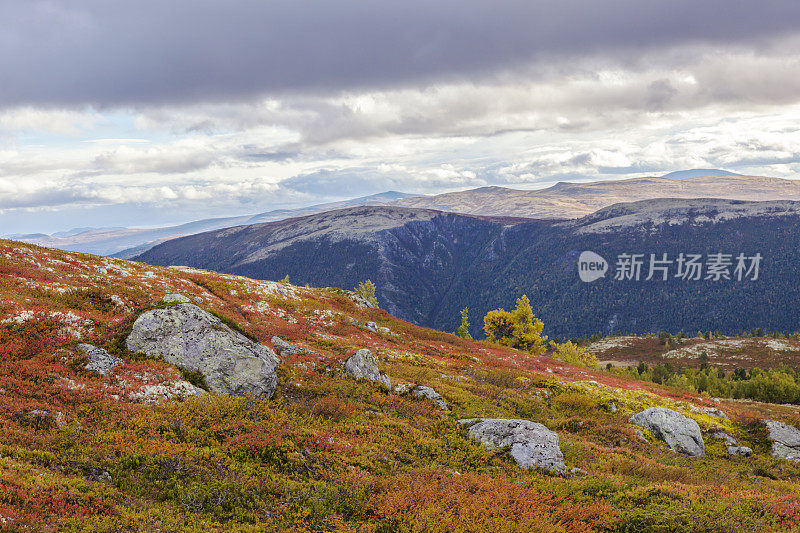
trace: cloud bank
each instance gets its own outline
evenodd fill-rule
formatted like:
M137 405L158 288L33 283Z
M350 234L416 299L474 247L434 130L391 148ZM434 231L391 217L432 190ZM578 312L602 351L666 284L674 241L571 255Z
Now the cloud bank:
M0 125L0 234L26 230L37 211L44 230L68 228L76 208L86 213L86 225L119 225L110 207L155 224L319 202L391 189L427 193L494 184L525 188L542 187L563 180L605 179L662 173L683 168L724 168L742 173L795 177L800 167L800 4L794 0L732 1L569 0L397 2L197 1L7 0L0 5Z

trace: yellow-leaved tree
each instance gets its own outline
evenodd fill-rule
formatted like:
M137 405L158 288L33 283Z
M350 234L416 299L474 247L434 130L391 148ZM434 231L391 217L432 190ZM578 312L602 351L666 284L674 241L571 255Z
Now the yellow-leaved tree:
M568 340L566 343L560 344L553 342L550 343L551 348L553 349L555 358L572 365L581 366L589 368L595 368L598 362L595 356Z
M354 289L359 294L372 304L375 308L379 307L378 302L376 295L376 285L369 279L364 282L358 284L360 285Z
M490 311L484 318L484 331L491 342L495 342L518 349L530 352L535 355L540 355L546 351L547 336L541 334L544 326L543 322L534 316L528 297L524 295L516 301L516 308L510 312L500 309Z

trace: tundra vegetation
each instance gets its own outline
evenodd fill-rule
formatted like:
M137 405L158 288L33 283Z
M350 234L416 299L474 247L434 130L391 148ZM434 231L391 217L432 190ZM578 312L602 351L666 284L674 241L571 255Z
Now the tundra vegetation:
M406 323L379 309L362 306L353 293L336 289L316 289L183 268L163 268L0 241L0 529L12 531L234 531L469 532L796 531L800 526L800 464L772 457L762 418L800 424L796 407L763 402L714 399L708 393L642 378L648 373L597 370L574 343L549 344L527 298L521 297L514 311L487 314L490 341L475 341ZM187 378L165 360L127 351L125 340L139 314L158 306L166 294L181 294L263 345L274 347L273 336L302 349L281 351L277 388L272 398L204 393L181 397L170 392ZM484 449L457 420L471 418L524 419L557 433L567 473L521 469L504 448ZM698 423L705 441L705 457L682 456L628 420L649 407L667 407ZM397 393L371 381L354 379L342 371L345 360L362 348L369 349L391 381L431 387L447 401L448 412L423 397ZM104 375L86 370L87 356L80 343L89 343L123 360ZM734 457L711 435L723 430L754 451L750 457ZM713 408L724 412L730 420L709 414ZM701 372L711 379L714 363Z

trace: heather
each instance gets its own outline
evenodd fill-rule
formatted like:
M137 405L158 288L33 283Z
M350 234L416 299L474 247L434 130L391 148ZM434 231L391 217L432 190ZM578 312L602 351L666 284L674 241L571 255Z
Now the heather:
M800 529L799 464L772 457L761 417L798 425L797 408L779 404L784 397L728 400L711 381L734 382L734 372L720 379L715 363L653 382L651 366L644 372L595 368L584 350L571 343L549 344L532 340L539 332L516 326L523 344L475 341L404 322L342 290L304 287L183 268L166 268L0 241L0 528L11 531L501 531L731 531L790 531ZM161 360L128 351L123 341L137 316L171 293L184 294L231 326L269 347L274 335L309 351L282 357L276 394L270 399L206 394L184 399L150 401L147 392L157 385L187 378L202 386L202 381ZM558 434L566 465L586 473L560 476L519 468L504 450L487 450L469 438L456 420L471 417L520 418L542 423ZM628 417L652 405L668 407L696 421L704 431L706 457L694 458L674 453L651 435L638 436ZM393 382L431 386L443 396L451 410L440 410L430 403L342 373L344 360L360 348L369 348ZM127 361L123 369L106 377L87 372L78 342L92 343ZM751 457L733 458L708 435L713 429L725 430L755 451ZM676 376L706 376L706 388L678 385ZM740 383L782 372L796 380L790 370L748 371ZM731 420L711 416L705 409L723 410Z

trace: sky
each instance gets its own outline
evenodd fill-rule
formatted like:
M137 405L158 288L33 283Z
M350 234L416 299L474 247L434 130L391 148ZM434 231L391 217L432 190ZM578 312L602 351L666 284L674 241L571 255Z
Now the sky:
M2 0L0 8L0 234L51 232L78 227L151 226L313 204L391 190L427 194L491 185L534 190L564 181L629 178L694 168L720 168L744 174L796 178L800 174L800 3L795 0L602 0L445 0L429 1L341 0L136 0Z

